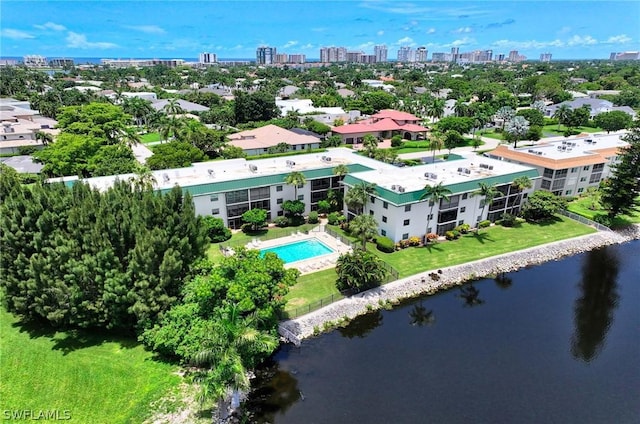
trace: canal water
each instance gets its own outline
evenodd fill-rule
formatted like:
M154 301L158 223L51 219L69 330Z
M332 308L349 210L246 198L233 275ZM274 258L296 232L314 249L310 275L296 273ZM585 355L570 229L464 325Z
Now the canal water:
M380 311L360 317L346 327L303 342L299 348L288 345L281 347L269 362L259 370L247 406L253 422L268 423L640 423L640 240L618 246L612 246L490 279L482 279L464 287L407 302L389 311Z

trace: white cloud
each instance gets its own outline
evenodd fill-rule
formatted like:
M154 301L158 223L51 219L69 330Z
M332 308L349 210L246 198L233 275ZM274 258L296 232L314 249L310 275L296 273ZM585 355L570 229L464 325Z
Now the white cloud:
M298 44L298 41L290 40L292 41L289 41L282 46L282 48L286 49L294 46Z
M503 39L493 42L491 46L495 48L512 49L520 49L524 50L531 49L540 49L552 47L564 47L565 43L558 39L550 41L540 41L534 40L520 41L516 41Z
M471 45L475 44L478 42L473 38L467 37L463 37L465 38L454 40L454 41L450 43L445 45L445 47L459 47Z
M612 36L610 37L605 41L602 43L609 44L624 44L628 43L632 41L632 39L625 34L621 34L621 35Z
M164 29L156 25L139 25L135 26L125 26L125 28L131 29L137 31L149 34L165 34L166 32Z
M458 34L465 33L469 33L473 31L472 28L467 26L468 27L462 27L452 31L454 33L460 33Z
M563 26L558 32L559 35L562 35L570 33L572 31L572 27L568 26Z
M415 46L416 44L412 38L407 36L400 39L395 43L396 45L411 46Z
M231 48L229 49L235 51L242 50L244 48L243 45L239 44Z
M376 43L369 41L370 42L363 43L357 46L356 49L359 50L365 50L369 49L375 45Z
M567 41L567 45L571 46L575 46L594 45L598 43L598 41L589 35L585 36L581 36L575 35Z
M301 48L299 49L306 50L313 49L314 47L314 45L310 43L308 43L299 47Z
M427 34L432 34L436 32L436 29L434 28L430 28L427 30Z
M41 25L34 25L35 28L43 30L63 31L66 30L66 27L62 25L51 22L46 22L45 24Z
M6 28L1 30L0 32L0 36L5 37L3 38L18 39L32 39L36 37L24 31Z
M108 42L89 42L86 37L86 35L73 32L69 32L66 38L67 43L67 47L73 48L86 49L106 49L118 47L116 44Z
M384 35L384 31L383 30L379 30L378 32L377 30L377 35L380 36Z

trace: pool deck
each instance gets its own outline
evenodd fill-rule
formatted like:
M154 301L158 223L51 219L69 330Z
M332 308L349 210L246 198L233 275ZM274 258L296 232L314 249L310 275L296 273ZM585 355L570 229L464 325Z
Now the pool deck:
M296 268L303 274L307 274L326 269L334 268L338 257L342 254L351 251L351 247L335 238L323 231L312 231L307 234L303 233L294 233L290 236L283 237L264 241L255 240L245 246L250 249L263 249L286 244L293 243L305 240L316 239L320 241L334 252L307 259L290 263L284 265L285 268Z

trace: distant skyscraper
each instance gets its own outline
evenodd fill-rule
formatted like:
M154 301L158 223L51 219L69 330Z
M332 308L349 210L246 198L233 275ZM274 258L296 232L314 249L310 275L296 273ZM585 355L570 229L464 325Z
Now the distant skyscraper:
M505 54L501 54L503 53L496 55L496 61L501 62L505 61Z
M345 47L322 47L320 50L320 61L324 63L347 62L347 51Z
M287 63L288 59L288 55L285 53L279 53L274 56L274 63L282 64Z
M640 52L636 51L629 51L625 52L611 53L610 60L620 61L629 60L640 60Z
M400 47L400 48L397 53L397 61L400 62L415 62L416 59L415 50L410 47L406 46L404 47Z
M550 53L544 53L540 54L540 61L543 62L550 62L552 58L552 54Z
M274 64L276 61L276 49L277 48L273 47L262 46L257 48L256 55L256 63L259 65L265 65Z
M513 62L517 62L519 58L519 54L517 50L513 50L509 52L508 61Z
M374 49L375 61L379 63L383 63L387 61L387 56L388 52L387 47L386 45L376 45L378 46L374 46Z
M456 62L458 61L460 57L459 52L459 48L457 47L452 47L451 50L451 61Z
M217 62L217 55L212 53L205 52L199 54L199 63L204 65L208 64L212 64Z
M419 47L416 49L415 56L415 61L418 62L426 62L428 58L428 50L424 47Z
M38 55L28 55L23 57L23 64L28 67L43 67L47 66L47 61L45 57Z
M436 53L432 53L432 61L435 62L443 62L448 61L446 58L446 53L440 52L434 52Z
M288 62L291 63L297 64L301 64L306 62L306 55L302 54L290 54L288 57Z
M346 61L349 62L354 63L358 63L362 62L362 57L364 53L360 51L348 51L346 54Z

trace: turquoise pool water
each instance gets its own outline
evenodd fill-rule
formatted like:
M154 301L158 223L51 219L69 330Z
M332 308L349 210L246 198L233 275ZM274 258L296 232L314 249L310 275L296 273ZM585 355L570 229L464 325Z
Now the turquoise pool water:
M262 256L268 252L276 253L285 263L289 263L303 260L335 252L335 251L316 239L307 240L295 242L263 249L260 252Z

